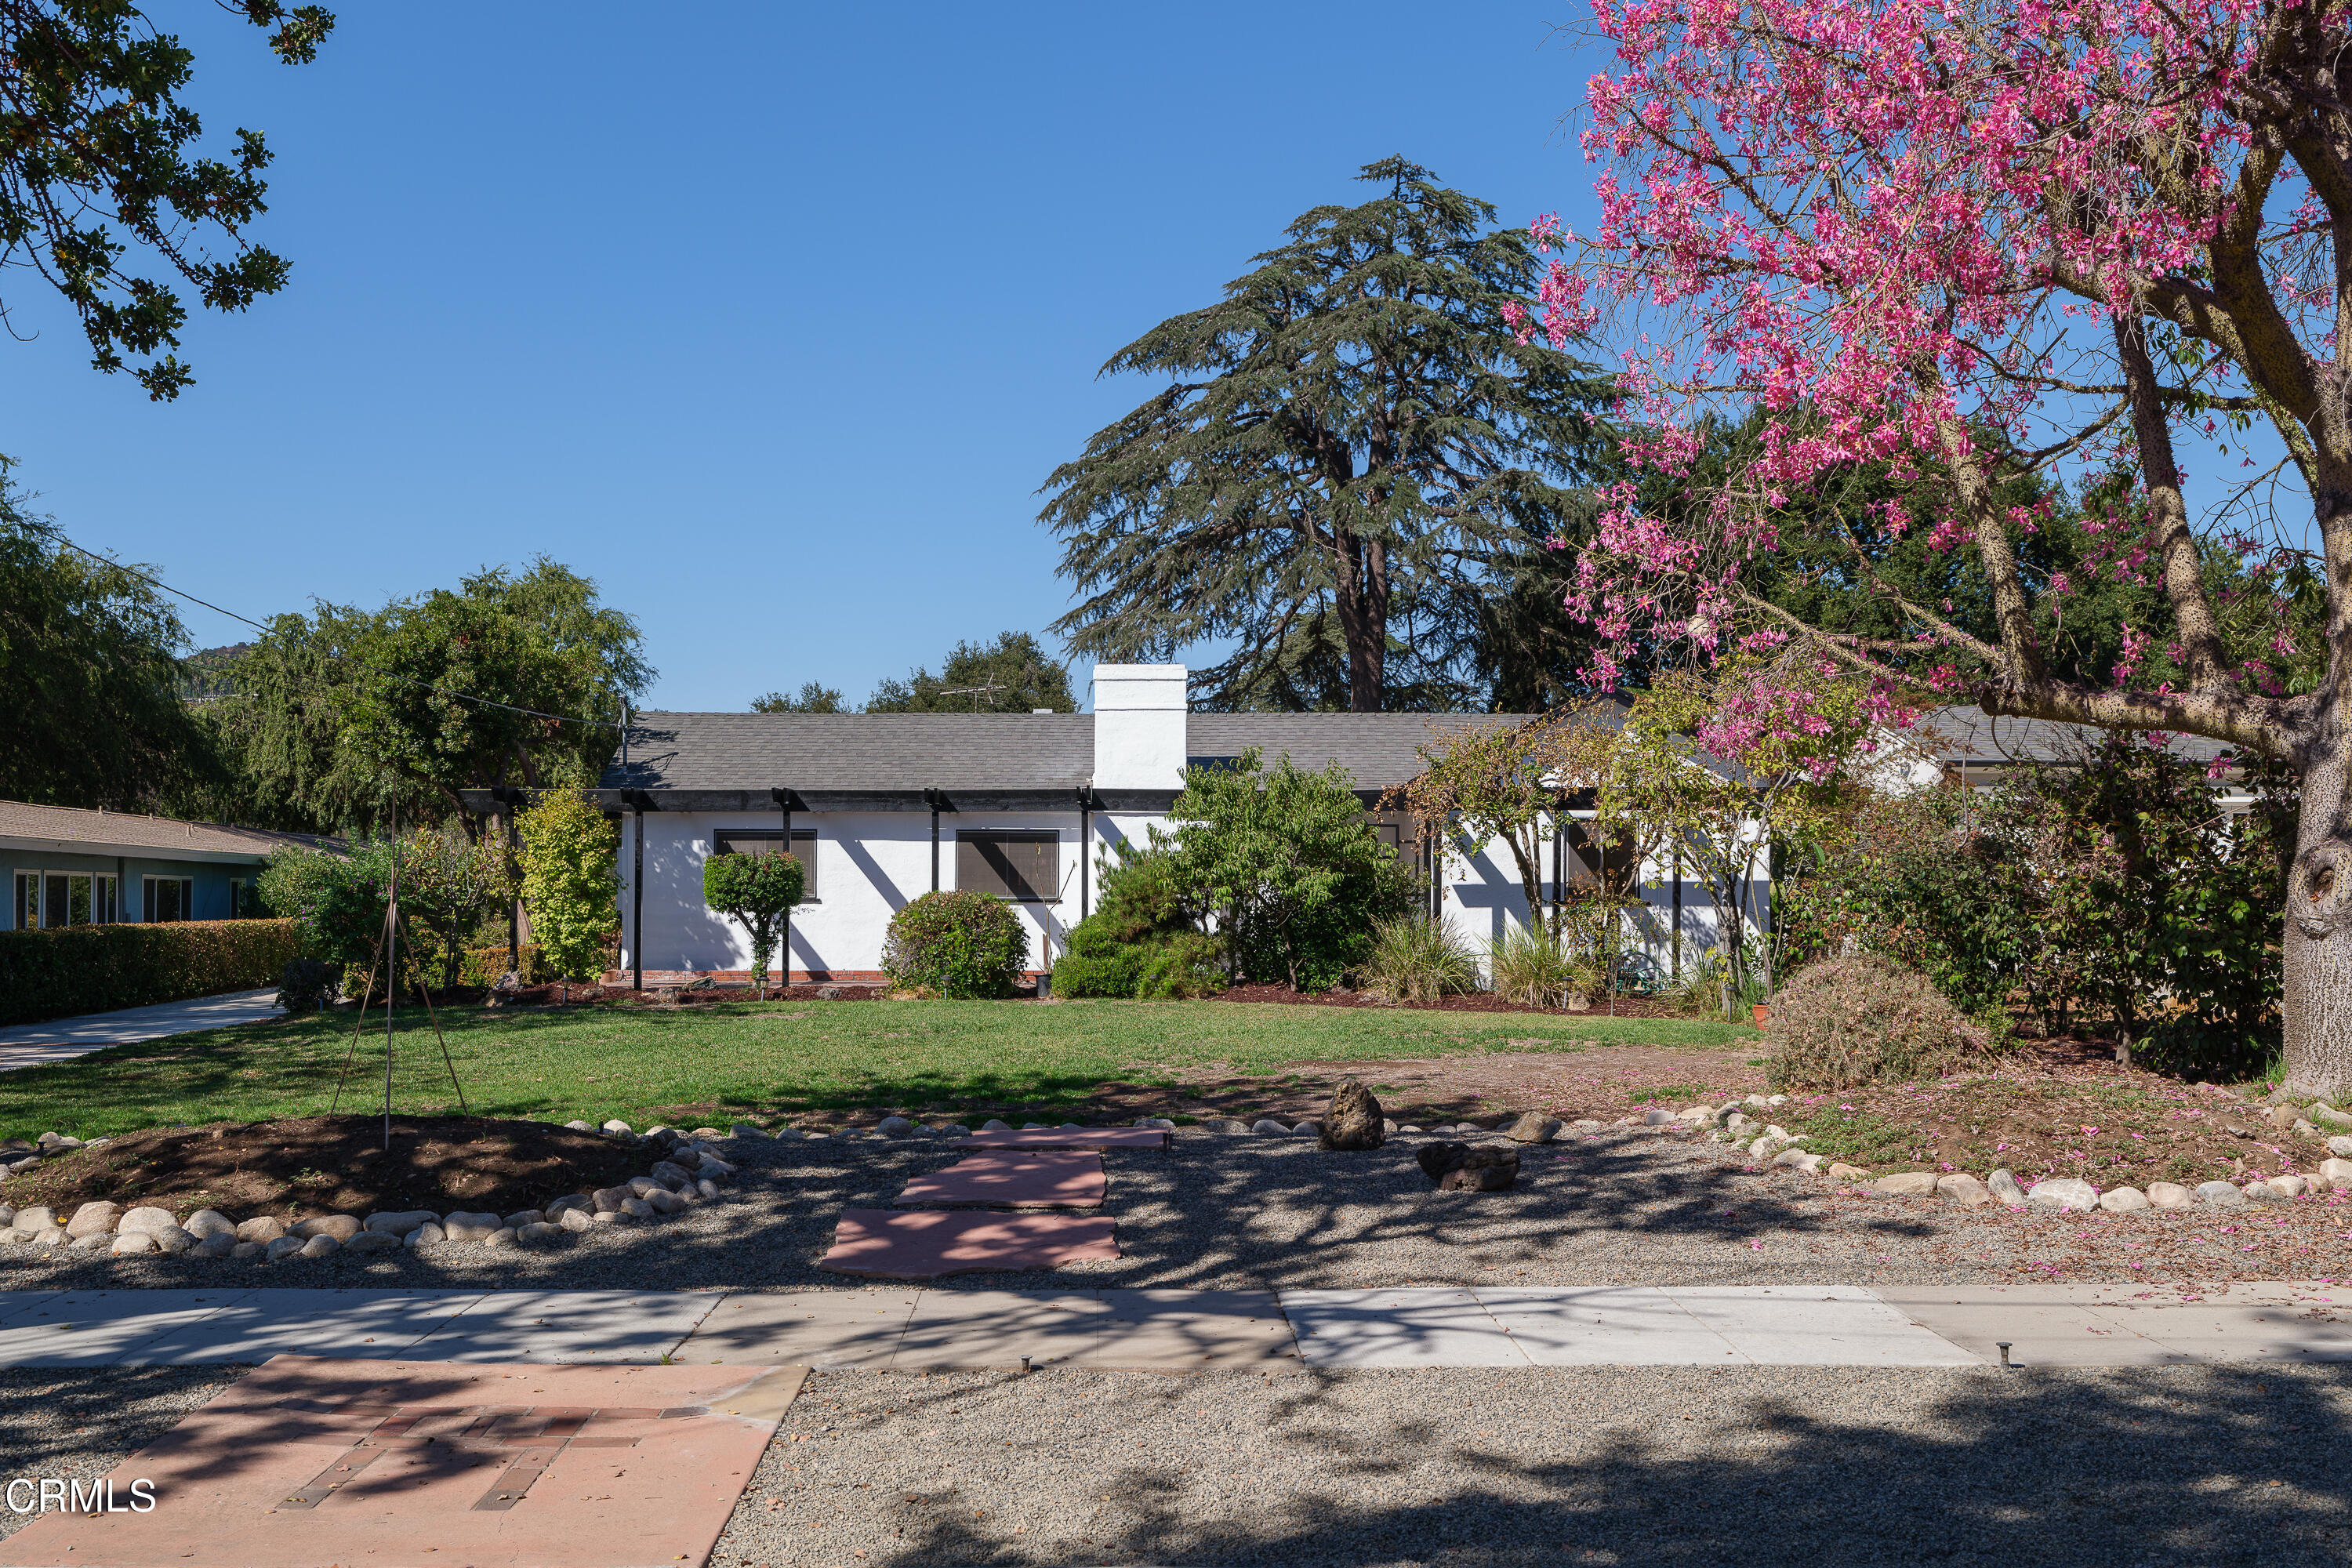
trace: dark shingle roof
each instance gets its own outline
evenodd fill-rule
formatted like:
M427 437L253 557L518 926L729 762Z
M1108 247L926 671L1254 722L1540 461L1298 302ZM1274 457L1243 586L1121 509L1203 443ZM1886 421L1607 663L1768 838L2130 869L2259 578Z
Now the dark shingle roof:
M1533 716L1521 714L1333 713L1193 713L1188 722L1188 754L1193 763L1233 757L1255 747L1269 767L1286 754L1298 768L1316 773L1336 761L1351 775L1357 790L1380 790L1409 782L1424 770L1419 748L1437 749L1444 738L1466 729L1516 726Z
M605 789L738 790L787 787L806 791L868 791L942 788L1074 788L1089 781L1093 763L1093 717L1087 714L925 714L832 715L683 712L646 712L631 727L628 764L610 764L601 782Z
M1914 738L1935 752L1938 761L1952 765L1996 766L2004 763L2074 763L2100 743L2105 732L2094 726L2027 718L1990 716L1974 706L1951 706L1924 713L1911 732ZM2205 737L2174 734L2164 749L2174 756L2203 763L2233 748Z

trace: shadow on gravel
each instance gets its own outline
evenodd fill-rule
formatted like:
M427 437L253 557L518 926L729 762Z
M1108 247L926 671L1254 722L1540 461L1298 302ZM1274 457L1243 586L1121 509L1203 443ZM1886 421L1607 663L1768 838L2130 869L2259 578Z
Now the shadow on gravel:
M1823 1278L1790 1244L1832 1226L1822 1205L1796 1202L1694 1148L1634 1133L1525 1149L1518 1187L1496 1194L1434 1193L1412 1159L1423 1139L1398 1138L1378 1152L1326 1153L1310 1140L1196 1135L1160 1152L1110 1152L1105 1215L1116 1219L1121 1258L1063 1271L953 1275L940 1288L1002 1289L1110 1287L1259 1289L1425 1284L1773 1282ZM730 1149L742 1171L719 1201L677 1218L517 1250L445 1243L425 1251L261 1265L187 1258L61 1257L21 1247L0 1252L0 1289L208 1287L742 1289L860 1286L870 1281L818 1268L844 1208L891 1206L909 1177L944 1169L962 1156L941 1140L831 1139ZM1843 1241L1858 1234L1898 1243L1928 1228L1892 1209L1835 1222ZM1751 1253L1736 1243L1770 1233L1773 1255Z
M2352 1399L2341 1376L2322 1369L2170 1368L2086 1373L1897 1373L1784 1368L1712 1375L1685 1369L1557 1369L1504 1374L1301 1374L1118 1381L1031 1395L1008 1378L994 1388L897 1389L890 1421L848 1436L828 1467L813 1447L795 1498L793 1468L762 1469L795 1502L867 1479L863 1525L837 1518L798 1536L802 1561L864 1560L877 1568L942 1564L1130 1562L1170 1564L1654 1563L1875 1568L1913 1563L2015 1565L2339 1565L2352 1558ZM984 1422L936 1444L908 1441L943 1405L1041 1425L1078 1395L1119 1412L1116 1459L1106 1438L1093 1468L1060 1433ZM899 1459L944 1461L961 1486L900 1472ZM727 1562L771 1560L749 1536L720 1542Z

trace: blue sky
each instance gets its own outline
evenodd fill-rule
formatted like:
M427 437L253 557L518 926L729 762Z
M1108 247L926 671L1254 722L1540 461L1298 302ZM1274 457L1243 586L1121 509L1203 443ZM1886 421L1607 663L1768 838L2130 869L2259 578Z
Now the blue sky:
M1360 164L1401 152L1520 223L1547 207L1581 216L1591 174L1559 125L1593 65L1552 29L1580 19L1581 4L881 6L374 4L350 3L318 64L278 66L255 34L199 4L169 8L198 58L194 102L217 146L239 124L265 130L278 155L261 238L294 261L292 287L243 316L196 321L184 340L199 381L174 404L151 405L129 377L98 375L71 317L19 272L4 296L25 342L0 342L0 452L78 542L153 565L174 585L258 617L320 597L371 605L544 552L588 574L642 623L659 677L648 706L724 710L814 678L861 700L877 679L1007 627L1042 631L1069 603L1034 492L1049 470L1150 387L1094 379L1105 357L1163 317L1203 304L1308 205L1359 199ZM199 642L234 641L240 627L190 608Z

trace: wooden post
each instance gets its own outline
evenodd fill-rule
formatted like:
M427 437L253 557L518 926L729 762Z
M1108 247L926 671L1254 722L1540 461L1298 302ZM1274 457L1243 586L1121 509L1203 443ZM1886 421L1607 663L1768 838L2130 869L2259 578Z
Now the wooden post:
M644 966L643 898L645 814L642 794L638 794L634 803L633 838L631 951L634 990L642 993Z

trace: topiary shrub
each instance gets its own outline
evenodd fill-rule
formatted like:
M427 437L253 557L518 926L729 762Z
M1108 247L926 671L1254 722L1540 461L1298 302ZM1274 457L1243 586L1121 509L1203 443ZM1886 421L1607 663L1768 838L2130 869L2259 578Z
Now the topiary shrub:
M1962 1015L1922 974L1877 953L1864 952L1822 960L1795 974L1770 1001L1769 1077L1775 1089L1840 1089L1874 1081L1920 1079L1982 1065L1989 1047L1987 1032Z
M1176 883L1170 855L1163 849L1138 849L1121 843L1117 864L1103 868L1100 904L1067 934L1065 952L1053 967L1053 992L1061 997L1181 998L1209 994L1224 988L1223 943L1196 927L1196 912L1186 904Z
M1010 994L1028 959L1029 939L1017 916L1003 900L977 891L953 890L928 893L899 910L891 920L882 957L884 970L899 988L930 990L950 999L995 999Z

